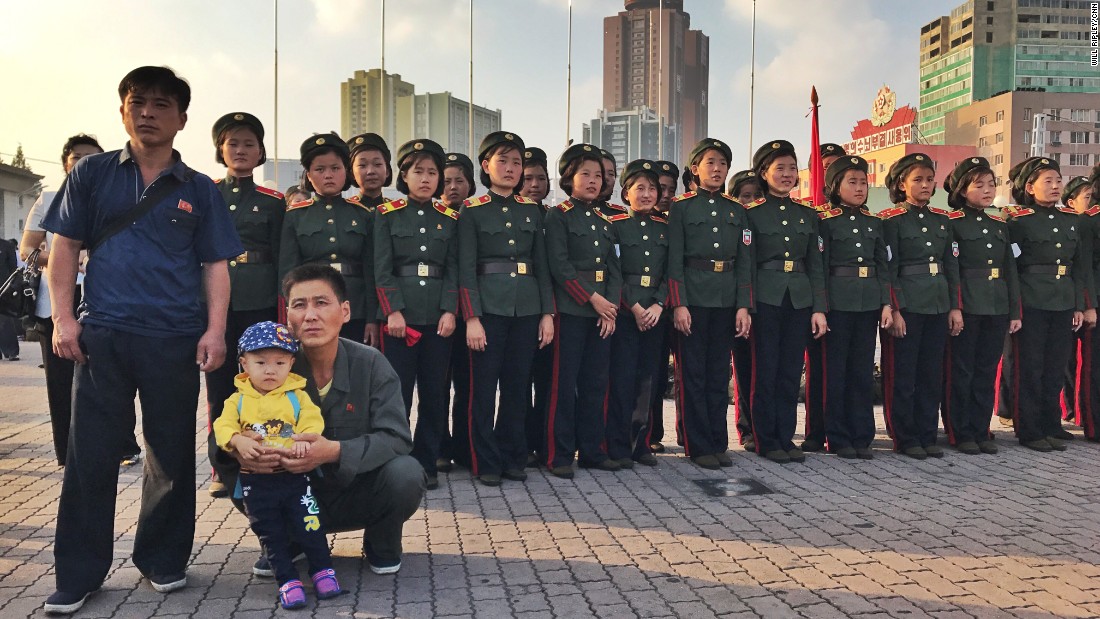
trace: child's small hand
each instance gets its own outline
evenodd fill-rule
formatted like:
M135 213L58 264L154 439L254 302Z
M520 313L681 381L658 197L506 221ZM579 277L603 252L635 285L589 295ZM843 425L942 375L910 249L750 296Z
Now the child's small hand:
M230 447L246 458L258 458L261 454L261 446L258 442L243 434L236 434L230 439L229 444Z
M303 458L310 453L311 443L304 441L295 441L292 446L293 458Z

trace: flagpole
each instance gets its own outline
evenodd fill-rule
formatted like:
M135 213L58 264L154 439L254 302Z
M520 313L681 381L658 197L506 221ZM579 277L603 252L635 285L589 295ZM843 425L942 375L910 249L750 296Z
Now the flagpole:
M389 144L392 144L392 139L388 135L388 128L385 117L386 100L385 93L385 0L381 0L381 14L379 38L380 42L380 118L379 128L381 137Z
M279 109L278 100L278 9L278 0L274 0L274 128L274 179L275 185L274 189L278 190L281 186L279 183L279 160L278 156L279 138L279 130L278 113Z
M572 0L568 1L568 19L567 42L567 90L566 113L566 145L568 146L571 142L570 132L571 118L571 62L572 40Z
M755 65L755 45L756 23L756 0L753 0L752 25L750 64L750 98L749 121L748 149L749 159L751 163L753 151L753 131L754 109L754 87Z
M468 156L473 160L475 147L474 142L474 95L473 91L474 77L474 62L473 58L474 44L474 19L473 0L470 0L469 5L469 122Z
M824 171L820 149L819 126L819 100L816 87L811 86L811 113L812 117L811 124L811 148L809 170L810 191L809 199L814 206L821 206L825 203L824 194ZM804 200L807 196L801 196Z
M658 32L658 89L657 93L658 115L658 159L665 160L665 154L663 149L664 139L663 99L665 94L663 90L663 63L664 59L663 52L663 0L659 0L659 7Z

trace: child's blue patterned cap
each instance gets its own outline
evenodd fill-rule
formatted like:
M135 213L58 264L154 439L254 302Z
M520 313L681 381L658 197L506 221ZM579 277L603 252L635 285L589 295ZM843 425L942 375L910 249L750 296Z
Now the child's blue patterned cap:
M294 354L298 353L298 343L285 325L270 321L264 321L253 325L247 328L238 341L238 353L242 354L259 350L277 348Z

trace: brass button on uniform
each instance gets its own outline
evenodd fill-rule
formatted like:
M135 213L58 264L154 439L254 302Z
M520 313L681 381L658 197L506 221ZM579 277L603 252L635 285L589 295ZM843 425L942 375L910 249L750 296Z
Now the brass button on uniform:
M336 238L334 237L330 237L329 240L329 242L335 243L336 242Z
M230 261L229 264L231 266L236 266L237 264L238 263L234 260L232 261Z
M328 225L329 224L334 224L334 220L330 218L330 219L327 220Z
M327 204L325 208L327 209L325 210L332 210L333 206L331 204Z
M508 210L509 210L507 206L503 207L502 208L502 212L508 212Z
M236 205L230 205L229 208L229 210L234 211L236 210Z
M508 244L514 246L515 244L515 240L513 239L509 239Z
M336 260L338 259L338 255L334 253L329 255L331 260Z

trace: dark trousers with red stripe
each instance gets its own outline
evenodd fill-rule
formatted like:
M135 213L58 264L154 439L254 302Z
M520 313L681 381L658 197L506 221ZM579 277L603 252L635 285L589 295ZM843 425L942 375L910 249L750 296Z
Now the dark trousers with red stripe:
M938 432L938 414L943 386L943 365L947 334L947 314L922 314L903 312L907 334L901 338L890 338L889 344L883 347L884 376L889 376L889 385L884 387L889 396L885 407L888 427L893 438L895 450L900 451L913 447L927 447L935 444Z
M1075 423L1083 428L1086 438L1094 440L1100 439L1100 406L1100 358L1096 358L1100 345L1100 327L1089 330L1081 329L1078 333L1078 370L1076 374L1076 390Z
M753 372L751 343L749 339L734 337L732 345L732 352L735 394L735 409L736 429L739 441L743 443L746 437L752 434L752 419L751 404L752 376Z
M430 476L437 473L436 461L442 453L442 448L447 429L447 408L448 366L451 352L452 338L438 336L437 325L408 325L422 334L414 346L408 346L404 338L395 338L382 331L381 350L399 377L407 418L411 418L413 390L416 386L418 398L418 417L414 434L412 454Z
M459 465L471 468L469 432L470 382L470 352L466 342L466 329L464 320L457 320L456 329L452 337L453 341L450 362L450 378L454 393L451 409L451 429L450 436L444 438L442 453L443 458L452 460Z
M611 339L601 338L597 319L560 313L556 319L552 388L547 414L547 463L550 468L571 465L576 452L581 465L595 465L608 459L604 443Z
M944 428L952 445L990 440L992 436L989 427L993 412L997 368L1001 358L1004 336L1007 331L1009 319L1007 315L979 315L963 313L964 329L956 336L948 338L945 360L943 404L942 411Z
M728 388L730 377L730 354L735 332L736 308L712 308L689 306L691 318L691 336L678 335L676 346L677 395L680 402L678 425L684 440L685 453L692 458L726 452L729 442L727 420L729 403Z
M804 435L806 440L824 444L827 438L826 421L827 384L830 380L826 375L825 357L827 344L826 340L832 339L833 343L830 347L835 352L839 345L840 338L834 338L833 317L840 312L833 310L828 316L830 330L824 338L816 339L810 338L807 345L806 364ZM846 443L837 446L852 446ZM832 449L838 448L831 445Z
M1014 386L1015 368L1013 351L1014 345L1014 335L1008 333L1005 337L1003 344L1003 353L1001 357L1001 363L998 370L996 405L996 413L998 417L1005 419L1013 419L1015 409L1015 395L1016 391Z
M751 339L753 372L752 389L752 423L757 452L763 454L770 451L794 449L793 437L797 421L797 401L803 361L808 337L811 308L794 309L787 294L780 306L757 302Z
M531 389L533 393L533 399L529 400L529 406L525 424L525 430L528 449L538 452L539 461L545 461L544 453L546 442L546 417L551 388L553 369L553 346L547 346L536 351L532 364L531 379Z
M813 363L820 368L822 378L813 393L822 395L820 405L824 412L821 421L825 430L820 434L831 452L844 447L868 448L874 439L876 430L873 403L875 345L880 311L854 312L834 310L828 313L829 330L823 338L811 341L810 348L817 348L819 355ZM807 409L809 405L811 382L807 380Z
M669 376L669 361L676 337L676 333L671 320L667 320L662 328L659 324L663 334L661 347L657 355L658 361L655 380L656 383L650 407L650 431L648 441L652 444L660 444L664 438L664 398Z
M525 468L527 452L524 423L528 405L527 391L532 359L538 344L538 327L541 315L511 317L487 314L480 318L486 337L486 349L480 352L470 351L470 381L471 387L469 432L471 447L471 469L474 475L500 474L504 470ZM499 410L496 405L499 384Z
M1061 410L1060 393L1063 387L1065 368L1073 349L1074 333L1072 329L1073 310L1055 311L1041 310L1024 306L1022 318L1024 327L1014 335L1013 355L1016 373L1014 382L1016 387L1015 432L1020 442L1028 442L1055 435L1061 428Z
M633 313L620 309L615 332L611 341L611 364L606 435L607 453L613 459L635 458L650 452L651 428L650 404L658 387L657 372L660 362L659 354L664 342L667 320L663 319L646 331L639 331Z

